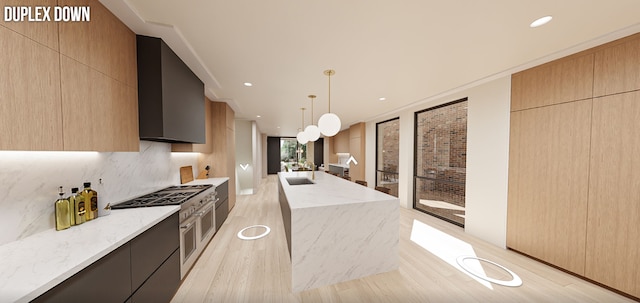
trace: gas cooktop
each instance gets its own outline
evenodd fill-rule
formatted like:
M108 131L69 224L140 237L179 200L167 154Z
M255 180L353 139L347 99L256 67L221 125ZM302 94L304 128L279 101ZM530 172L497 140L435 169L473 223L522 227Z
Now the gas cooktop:
M195 196L214 185L208 184L203 184L201 185L189 185L171 186L161 190L138 197L112 206L111 209L119 209L156 206L179 205L189 200L190 198Z

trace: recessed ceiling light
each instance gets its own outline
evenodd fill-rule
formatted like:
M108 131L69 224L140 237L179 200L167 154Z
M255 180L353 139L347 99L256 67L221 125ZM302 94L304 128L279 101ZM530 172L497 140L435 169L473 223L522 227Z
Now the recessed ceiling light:
M553 16L546 16L541 18L540 18L534 21L529 26L533 28L541 26L551 21L552 17Z
M280 126L277 126L277 129L280 129Z
M245 82L244 84L243 82L244 86L249 87L251 87L253 84L249 82Z
M379 101L384 101L387 99L385 97L381 97L380 96Z
M261 118L261 115L256 115L257 118Z

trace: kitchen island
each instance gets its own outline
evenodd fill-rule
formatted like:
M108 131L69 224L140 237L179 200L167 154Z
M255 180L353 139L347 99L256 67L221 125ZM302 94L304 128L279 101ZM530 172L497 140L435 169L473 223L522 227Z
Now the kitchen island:
M291 260L292 280L292 291L296 292L359 278L398 269L399 219L399 199L394 197L326 173L316 172L314 179L311 172L280 172L279 177L279 198ZM297 183L307 183L306 179L311 179L312 184L291 185Z

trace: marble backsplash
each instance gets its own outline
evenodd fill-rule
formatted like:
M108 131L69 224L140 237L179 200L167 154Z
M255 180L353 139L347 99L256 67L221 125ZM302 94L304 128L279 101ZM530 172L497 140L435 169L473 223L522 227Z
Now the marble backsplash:
M171 185L180 184L179 167L188 165L192 165L196 171L198 153L171 153L171 144L148 141L140 141L140 152L111 152L107 153L89 152L32 152L0 151L0 221L2 225L0 232L0 245L26 237L45 230L55 228L53 203L57 198L58 187L63 185L67 197L72 187L82 188L83 182L92 182L92 188L98 192L100 216L104 214L103 209L107 203L114 204Z

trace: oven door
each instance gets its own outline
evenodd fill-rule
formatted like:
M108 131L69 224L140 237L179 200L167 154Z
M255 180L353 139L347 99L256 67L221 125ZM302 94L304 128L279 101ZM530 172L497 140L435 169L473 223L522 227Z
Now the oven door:
M194 263L197 258L198 241L197 232L197 223L196 221L197 217L192 215L180 225L180 244L181 278L183 278Z
M209 202L198 211L195 215L197 218L197 224L198 250L204 250L207 244L212 238L215 233L215 202Z

